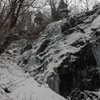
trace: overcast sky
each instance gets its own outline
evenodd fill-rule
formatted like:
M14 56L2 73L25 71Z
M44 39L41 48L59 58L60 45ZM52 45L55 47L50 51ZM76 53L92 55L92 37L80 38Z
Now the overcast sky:
M100 0L65 0L65 2L68 1L68 4L71 6L75 6L75 3L77 7L81 8L85 8L86 6L86 1L88 1L88 5L90 9L97 3L100 2ZM37 0L40 2L45 2L47 0ZM58 2L60 1L58 0L57 0Z
M79 12L80 12L85 9L86 9L86 0L67 0L68 2L70 8L71 6L72 13L75 9L76 13L78 13L77 10L78 8ZM100 0L87 0L88 2L88 6L90 10L95 4L97 4L99 1L100 3ZM38 2L37 1L37 6L41 6L47 1L45 0L37 0ZM45 6L43 10L49 12L50 12L50 8L51 7L47 6L46 7ZM76 10L75 7L75 3L76 5ZM59 0L56 1L59 2ZM39 10L41 10L40 8ZM36 5L35 4L35 6L36 6ZM74 11L74 13L75 13L75 12ZM65 0L65 1L66 1L66 0Z
M81 9L83 7L84 9L86 5L86 1L88 1L88 5L90 9L96 4L99 2L100 2L100 0L68 0L68 4L69 2L71 6L72 5L75 5L75 1L78 8L78 5ZM65 1L66 1L67 0L65 0ZM71 2L72 3L70 3L70 2Z

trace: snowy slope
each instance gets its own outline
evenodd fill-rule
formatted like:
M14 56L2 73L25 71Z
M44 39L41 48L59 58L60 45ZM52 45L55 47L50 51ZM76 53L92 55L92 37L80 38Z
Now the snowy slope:
M32 76L31 78L29 74L24 72L18 65L17 67L17 64L12 62L11 60L7 60L7 55L3 54L0 58L0 100L65 100L65 99L54 92L45 84L46 85L41 85L35 81L33 77Z

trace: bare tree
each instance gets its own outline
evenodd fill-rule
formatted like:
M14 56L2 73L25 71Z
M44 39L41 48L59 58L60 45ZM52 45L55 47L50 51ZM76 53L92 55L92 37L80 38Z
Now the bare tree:
M18 18L20 14L21 9L25 1L26 0L7 0L6 4L5 6L4 0L2 0L1 4L2 6L3 4L2 9L0 12L0 19L2 19L1 23L0 24L0 55L3 51L4 53L4 51L8 46L12 40L15 29L16 24L18 20ZM31 1L33 2L36 0Z

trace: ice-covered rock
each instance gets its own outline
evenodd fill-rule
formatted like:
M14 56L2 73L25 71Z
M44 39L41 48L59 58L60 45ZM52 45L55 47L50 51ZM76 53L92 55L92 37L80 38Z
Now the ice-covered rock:
M76 87L83 90L87 89L90 90L94 90L100 87L98 85L100 80L98 76L98 71L96 70L96 66L99 66L99 59L100 61L99 52L99 48L97 45L94 49L94 43L91 41L98 41L99 39L99 32L95 31L98 30L100 27L99 23L100 17L99 13L100 9L95 9L95 10L88 12L85 13L87 14L80 15L76 15L75 25L71 25L69 19L65 19L57 22L54 22L48 25L44 31L40 34L39 39L35 42L34 42L32 50L33 52L30 57L26 66L28 67L27 71L31 74L30 75L34 77L38 82L42 84L44 83L48 83L49 87L53 90L60 93L62 95L66 97L66 95L70 94L71 91ZM96 78L92 72L93 71L97 74ZM93 84L97 85L93 87L92 86ZM96 81L96 83L93 83L93 81ZM97 77L97 81L96 79Z
M79 94L85 98L87 100L91 100L91 94L93 98L96 98L92 93L88 94L87 92L83 92L86 90L91 91L98 91L100 87L99 82L100 84L100 74L98 70L100 65L100 30L100 22L99 24L100 18L100 9L98 8L99 9L95 9L92 11L80 14L75 16L74 25L73 24L72 20L70 20L71 18L66 19L58 21L59 22L54 22L48 25L45 30L41 33L38 39L34 41L32 45L32 49L27 50L21 54L20 49L24 48L25 46L21 45L21 47L16 50L20 52L16 53L17 57L11 54L14 54L13 52L10 48L6 51L9 51L9 55L13 56L14 58L13 62L15 62L23 69L24 69L25 73L29 73L29 75L35 79L38 83L42 85L47 84L54 91L58 93L67 98L68 95L72 96L73 100L76 100L73 98L74 94L76 96ZM28 89L29 88L27 84L30 84L31 88L35 91L33 94L39 90L42 91L40 88L38 90L34 90L33 86L30 82L32 78L25 81L26 83L21 82L21 86L23 83L27 88ZM17 93L21 91L19 95L24 95L23 90L21 90L19 86L11 95L15 94L15 99L17 96L16 92ZM63 100L62 96L61 99L56 98L53 100ZM43 100L48 100L48 98L44 97ZM41 96L37 97L36 95L36 97L40 100ZM17 41L16 45L20 44L20 42L18 43ZM99 99L99 98L95 99L92 100L100 100ZM44 94L48 90L42 90L45 91ZM77 88L80 92L76 91ZM18 100L22 99L21 96ZM31 81L34 83L34 80ZM26 95L29 97L29 94ZM82 98L80 99L78 100L82 100Z

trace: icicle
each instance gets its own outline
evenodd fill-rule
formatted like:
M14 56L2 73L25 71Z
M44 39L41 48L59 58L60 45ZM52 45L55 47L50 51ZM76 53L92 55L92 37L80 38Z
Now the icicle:
M48 73L45 77L48 79L46 80L49 87L57 93L59 93L59 84L60 80L58 74L54 72L50 72L52 73Z

